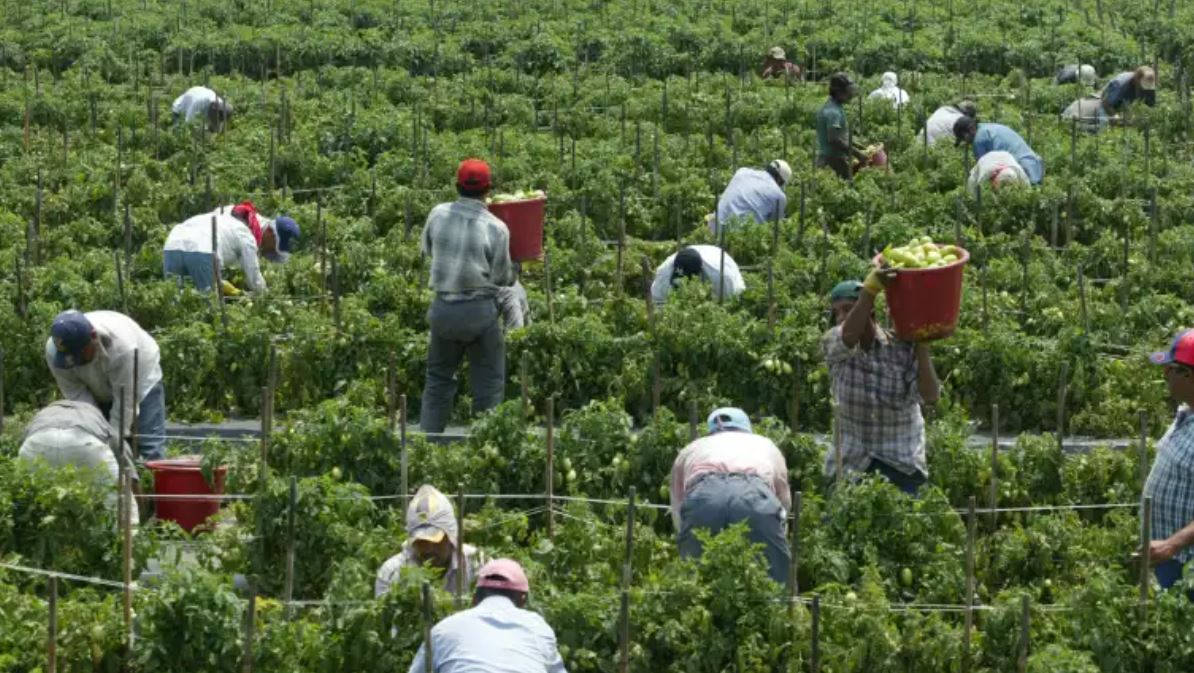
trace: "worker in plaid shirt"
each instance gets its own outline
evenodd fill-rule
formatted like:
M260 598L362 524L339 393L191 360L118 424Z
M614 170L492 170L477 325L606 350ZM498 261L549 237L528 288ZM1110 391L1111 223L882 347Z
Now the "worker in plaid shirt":
M1181 579L1184 565L1194 557L1194 412L1190 409L1194 402L1194 330L1187 330L1176 336L1168 350L1153 354L1149 360L1164 367L1164 377L1171 395L1180 405L1174 421L1157 446L1156 458L1145 485L1144 494L1152 499L1152 539L1149 552L1159 584L1164 588L1169 588Z
M845 281L834 287L830 299L836 326L823 336L822 347L830 372L832 390L836 404L836 423L839 436L843 472L879 473L905 492L913 494L926 482L928 473L925 457L925 426L920 404L934 404L939 397L940 385L926 344L901 341L892 333L879 327L874 318L874 300L896 276L895 270L874 269L864 283ZM826 475L836 476L837 466L836 448L831 447L826 460Z

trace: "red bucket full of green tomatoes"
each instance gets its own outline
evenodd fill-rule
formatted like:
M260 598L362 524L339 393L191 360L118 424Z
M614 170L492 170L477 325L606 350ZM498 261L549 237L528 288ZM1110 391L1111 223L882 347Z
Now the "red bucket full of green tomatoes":
M543 251L546 194L541 190L528 192L519 191L512 194L497 194L490 199L487 209L506 224L510 234L509 249L511 261L518 262L541 259Z
M898 273L885 292L895 333L902 341L923 342L947 338L955 332L960 312L965 266L969 259L969 252L957 246L933 243L930 238L924 237L899 247L889 246L874 258L875 265L897 269Z

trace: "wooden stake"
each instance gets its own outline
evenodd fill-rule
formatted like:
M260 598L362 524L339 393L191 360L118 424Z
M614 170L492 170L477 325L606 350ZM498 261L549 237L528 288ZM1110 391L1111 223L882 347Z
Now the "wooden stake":
M268 479L269 457L269 452L273 421L274 390L268 385L262 388L262 403L261 436L259 458L259 476L263 490Z
M340 292L337 259L334 254L330 256L331 266L332 298L333 320L335 329L337 333L341 332Z
M122 534L122 573L123 597L124 635L130 651L132 648L134 635L133 628L132 550L132 538L131 513L136 505L132 498L131 483L131 474L126 469L121 478L120 487L121 491L120 496L123 501L122 514L120 523ZM123 428L123 418L121 422Z
M121 261L119 251L113 250L114 263L117 286L123 312L127 315L128 311L127 300L125 288Z
M243 635L241 669L243 673L252 673L254 666L254 650L253 645L255 641L257 584L256 579L252 577L248 578L249 586L247 601L243 624Z
M636 490L632 485L628 492L625 556L622 575L621 602L619 621L619 648L618 673L629 673L630 667L629 659L630 641L630 589L632 578L632 561Z
M1148 412L1141 408L1139 415L1140 441L1138 447L1138 479L1141 490L1143 491L1150 469L1148 453Z
M409 456L407 442L407 421L408 415L407 396L403 393L399 399L399 433L400 455L400 489L404 512L408 506L410 498L409 479Z
M433 644L431 640L432 620L433 606L431 584L425 580L422 586L422 618L424 661L424 673L435 673L434 664L434 659Z
M1030 597L1024 594L1021 598L1020 633L1018 643L1018 651L1016 667L1016 673L1026 673L1027 668L1030 639Z
M545 401L546 441L546 468L545 481L547 534L549 539L554 538L554 490L555 440L554 417L555 413L553 396L548 396Z
M789 541L791 559L788 586L789 603L793 610L799 593L798 572L800 560L800 539L799 532L802 510L802 491L793 491L792 496L793 510L790 518Z
M139 349L133 349L132 402L131 414L132 418L130 427L132 432L131 437L131 451L135 459L140 455L139 450L140 437L139 422ZM124 403L124 398L122 397L122 406Z
M529 365L529 352L523 351L520 356L520 372L519 376L520 380L521 396L521 400L524 420L531 419L533 412L530 402L529 395L529 381L528 377Z
M546 245L543 252L544 258L544 287L546 296L549 322L554 323L554 307L552 283L550 256L550 250Z
M965 593L965 626L963 634L962 671L968 673L972 668L971 643L974 621L975 571L976 509L976 500L975 496L969 496L967 522L967 541L965 561L966 568Z
M1069 367L1068 361L1063 361L1061 364L1058 388L1057 436L1059 450L1064 450L1064 440L1066 420L1066 408Z
M1089 317L1087 305L1087 296L1084 269L1080 263L1077 270L1078 287L1080 298L1080 310L1082 327L1085 334L1089 334Z
M48 599L47 657L46 673L57 673L58 615L58 576L51 575L48 579L48 585L47 589Z
M458 606L462 606L465 602L466 588L465 584L467 572L465 553L465 491L463 483L458 483L458 499L456 516L457 530L457 538L455 548L455 554L457 566L455 577L454 590Z
M991 408L992 430L991 459L991 478L989 496L989 504L992 529L996 528L998 517L997 509L999 502L998 496L999 492L998 476L999 464L999 404L993 404Z
M287 515L287 537L284 584L284 601L286 605L286 615L288 620L293 617L293 597L295 574L295 525L298 495L297 477L291 474L289 481L289 495Z
M5 350L0 347L0 434L4 429L4 422L6 405L5 394Z
M698 410L696 400L689 400L688 404L689 424L689 441L695 441L699 436L699 431Z
M227 328L227 317L224 302L217 231L217 218L214 214L211 219L211 241L213 274L214 284L214 295L219 306L221 317L221 322L223 327Z
M790 432L799 432L800 418L802 403L801 384L804 379L803 372L803 360L797 360L794 365L794 374L792 382L792 391L790 403L789 420Z
M811 673L820 673L821 667L820 636L820 620L821 622L820 597L817 593L812 597L811 616L811 640L810 667Z
M1151 496L1146 496L1142 499L1141 508L1140 545L1140 570L1139 581L1140 603L1140 622L1147 622L1148 612L1149 592L1152 576L1151 549L1153 500Z

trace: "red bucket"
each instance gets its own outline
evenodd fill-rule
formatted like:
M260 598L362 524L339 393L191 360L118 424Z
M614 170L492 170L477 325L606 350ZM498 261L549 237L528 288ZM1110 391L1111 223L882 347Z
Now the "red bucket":
M214 471L214 488L207 483L200 468L200 460L196 457L150 461L145 464L154 473L154 490L156 495L175 496L185 495L208 496L223 494L227 467L221 466ZM158 519L174 521L190 533L219 510L220 501L216 499L200 498L193 499L187 498L168 497L156 501L156 515Z
M542 259L546 197L527 200L488 204L489 211L499 218L507 225L510 234L509 251L513 262Z
M922 342L947 338L955 332L960 312L965 267L969 259L969 252L959 247L960 257L957 262L944 267L917 269L900 269L895 279L885 292L896 335L903 341ZM882 253L873 258L876 264L882 266Z

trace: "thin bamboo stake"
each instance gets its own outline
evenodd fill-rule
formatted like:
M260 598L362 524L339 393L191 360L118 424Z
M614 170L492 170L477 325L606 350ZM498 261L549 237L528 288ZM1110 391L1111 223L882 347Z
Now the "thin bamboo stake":
M992 529L997 525L998 514L996 510L998 506L999 486L998 481L999 459L999 404L993 404L991 408L992 426L991 461L991 478L989 494L989 504Z
M967 523L967 541L965 561L966 570L965 589L965 625L963 634L962 673L968 673L972 667L972 660L971 645L974 622L975 574L976 502L975 496L970 496L968 504Z
M254 669L254 651L253 644L255 640L257 592L257 583L254 577L250 577L246 608L242 626L243 634L241 669L242 673L251 673Z
M554 397L550 396L545 400L546 444L545 489L547 513L546 511L547 533L549 539L554 538L554 511L553 507L554 499L555 451L555 429L554 425L555 415Z
M435 673L433 662L434 658L433 645L431 640L432 618L432 593L430 583L425 581L422 586L422 628L423 632L424 668L425 673Z
M636 488L631 486L628 493L625 556L622 572L621 600L619 622L619 648L618 673L629 673L630 667L629 659L630 641L630 589L632 578L633 541L635 517Z
M458 497L456 517L457 529L457 538L454 552L457 567L455 575L454 590L458 607L464 604L466 587L465 582L467 573L465 551L465 528L464 524L465 518L465 490L464 485L461 481L458 485Z
M58 579L55 575L48 578L47 599L48 617L47 640L47 660L46 673L57 673L58 618Z
M288 620L293 617L293 598L295 575L295 532L298 495L297 476L291 475L289 481L287 520L287 544L286 549L284 585L284 600L286 604L286 615Z
M1141 501L1140 552L1139 586L1140 600L1140 620L1142 624L1147 622L1148 612L1149 593L1152 576L1151 552L1153 501L1152 497L1146 495Z
M1024 594L1021 598L1020 631L1018 645L1018 650L1016 668L1017 673L1026 673L1027 669L1028 657L1030 642L1030 597Z
M407 443L407 430L408 408L406 394L402 394L399 399L399 433L400 455L400 491L402 498L404 512L409 505L410 498L409 479L409 453Z

